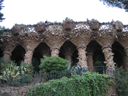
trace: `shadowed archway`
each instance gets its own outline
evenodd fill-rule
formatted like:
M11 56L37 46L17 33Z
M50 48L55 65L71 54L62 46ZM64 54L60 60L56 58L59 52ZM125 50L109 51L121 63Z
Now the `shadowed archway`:
M24 61L25 49L20 45L18 45L12 52L11 60L15 62L19 67L20 65L22 60L23 61Z
M91 72L95 71L101 73L103 73L104 69L105 71L104 66L106 66L104 63L105 60L104 55L102 52L102 48L101 45L94 40L92 40L87 46L87 56L88 56L87 60L89 69ZM96 70L95 70L91 68L96 68Z
M0 47L0 58L4 57L3 56L3 51Z
M70 64L71 62L71 66L75 65L78 61L77 57L78 57L77 53L78 55L78 50L77 52L76 47L71 41L67 41L61 46L60 51L59 57L60 55L60 57L65 59L69 61Z
M41 58L43 58L44 54L46 56L50 56L51 54L50 47L45 43L40 43L35 49L33 55L32 63L34 67L34 71L37 72L39 72L39 66L41 62Z
M124 68L124 61L123 60L125 55L124 48L119 42L115 41L112 46L112 50L114 54L114 59L113 59L116 64L117 67L119 67L123 66Z

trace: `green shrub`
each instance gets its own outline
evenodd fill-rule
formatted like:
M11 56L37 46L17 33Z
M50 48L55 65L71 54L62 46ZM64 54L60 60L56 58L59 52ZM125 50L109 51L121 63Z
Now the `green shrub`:
M121 67L120 68L116 67L116 69L114 73L115 82L114 83L116 90L116 91L119 96L127 96L128 92L128 72L124 72L126 71Z
M59 71L64 70L68 68L68 63L67 65L68 61L60 57L53 56L51 57L44 56L44 59L41 59L41 63L39 67L40 69L40 71L41 73L46 72Z
M22 86L27 85L31 83L33 79L32 75L23 75L25 76L20 76L14 80L13 79L12 85L15 86Z
M71 71L69 70L62 70L62 71L48 72L43 74L43 78L42 78L41 82L45 82L52 79L59 79L63 77L69 77L67 78L71 77Z
M5 58L0 58L0 76L2 74L2 70L3 71L10 65L11 61L7 62L6 62Z
M80 76L81 75L72 75L72 77L70 78L64 77L58 80L52 80L48 83L46 84L42 84L34 86L34 88L30 89L30 91L25 95L28 96L101 96L107 94L107 88L110 83L111 83L111 79L108 75L104 75L96 73L92 74L89 72L88 72L84 73L84 74Z
M28 64L23 62L22 61L19 67L19 70L21 75L30 74L34 72L34 68L32 64Z
M21 65L19 66L16 65L13 61L5 62L4 59L2 59L0 64L1 66L1 73L0 80L1 82L5 81L9 83L8 84L12 86L12 85L17 86L23 85L21 84L24 83L29 83L33 80L32 79L31 77L33 76L26 75L32 73L33 72L33 68L32 64L27 64L29 65L25 64L27 63L21 62ZM23 76L25 78L20 78Z
M14 79L20 75L19 68L19 66L15 66L17 65L13 62L11 62L10 65L5 68L6 69L2 71L2 79L7 81L11 83Z

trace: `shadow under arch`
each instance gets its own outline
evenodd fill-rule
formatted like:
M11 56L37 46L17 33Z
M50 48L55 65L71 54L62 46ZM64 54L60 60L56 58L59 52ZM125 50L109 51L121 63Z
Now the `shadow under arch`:
M4 57L3 56L3 51L0 47L0 58Z
M104 66L106 66L104 63L105 60L104 55L102 52L102 47L97 41L93 40L92 41L91 40L87 46L87 51L86 49L87 53L88 59L87 57L88 66L90 69L91 72L93 67L94 68L95 67L96 68L100 68L100 70L94 70L98 72L103 68L104 70Z
M125 65L124 58L126 55L124 49L124 47L117 41L115 41L112 45L112 50L114 54L114 58L113 59L116 64L117 67L119 67L123 66L124 69L124 63Z
M76 54L78 54L77 47L70 41L65 41L63 45L61 46L59 56L60 57L70 61L71 65L72 66L76 64L77 62L78 64L78 58L77 60L78 55Z
M41 58L43 58L44 54L46 56L50 56L51 54L50 48L47 44L43 42L44 43L40 43L35 49L33 54L32 63L34 67L34 71L37 72L39 72L40 71L39 66L41 62Z
M19 67L21 63L21 61L24 61L25 50L21 45L17 45L15 49L13 50L11 54L13 54L11 56L11 60L15 62Z

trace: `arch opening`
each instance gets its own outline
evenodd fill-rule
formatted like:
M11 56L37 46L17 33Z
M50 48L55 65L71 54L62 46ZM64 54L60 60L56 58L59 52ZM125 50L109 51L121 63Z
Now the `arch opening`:
M41 58L43 58L44 54L46 56L50 56L51 54L50 47L45 43L40 43L35 49L33 54L32 63L33 67L34 65L34 72L38 72L37 73L40 71L39 66L41 63Z
M90 71L95 71L101 73L103 73L105 71L105 67L106 65L104 63L105 60L104 55L102 52L102 48L101 45L94 40L90 42L87 46L87 51L88 59L87 57L88 66ZM91 55L91 56L88 55L92 54Z
M23 60L24 62L25 49L20 45L19 45L12 51L11 55L12 53L11 60L14 61L19 67L21 63Z
M78 58L77 60L78 54L77 56L78 52L76 49L76 47L71 41L67 41L61 46L60 51L59 57L60 55L60 57L70 61L69 64L70 62L71 66L74 66L77 62L78 64Z
M114 54L114 58L113 59L116 64L117 67L119 67L123 66L123 69L125 64L124 59L126 55L125 56L124 48L119 42L115 41L112 46L112 50Z

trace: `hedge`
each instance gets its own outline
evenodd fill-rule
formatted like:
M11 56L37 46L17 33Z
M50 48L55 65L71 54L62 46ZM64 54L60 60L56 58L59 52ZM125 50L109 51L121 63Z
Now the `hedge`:
M84 73L84 74L80 76L81 75L72 75L71 78L64 77L60 79L56 80L52 80L48 83L46 84L42 84L34 86L34 88L30 89L28 93L27 92L26 96L101 96L107 94L107 89L108 85L112 83L110 76L96 73L85 72L87 73Z

